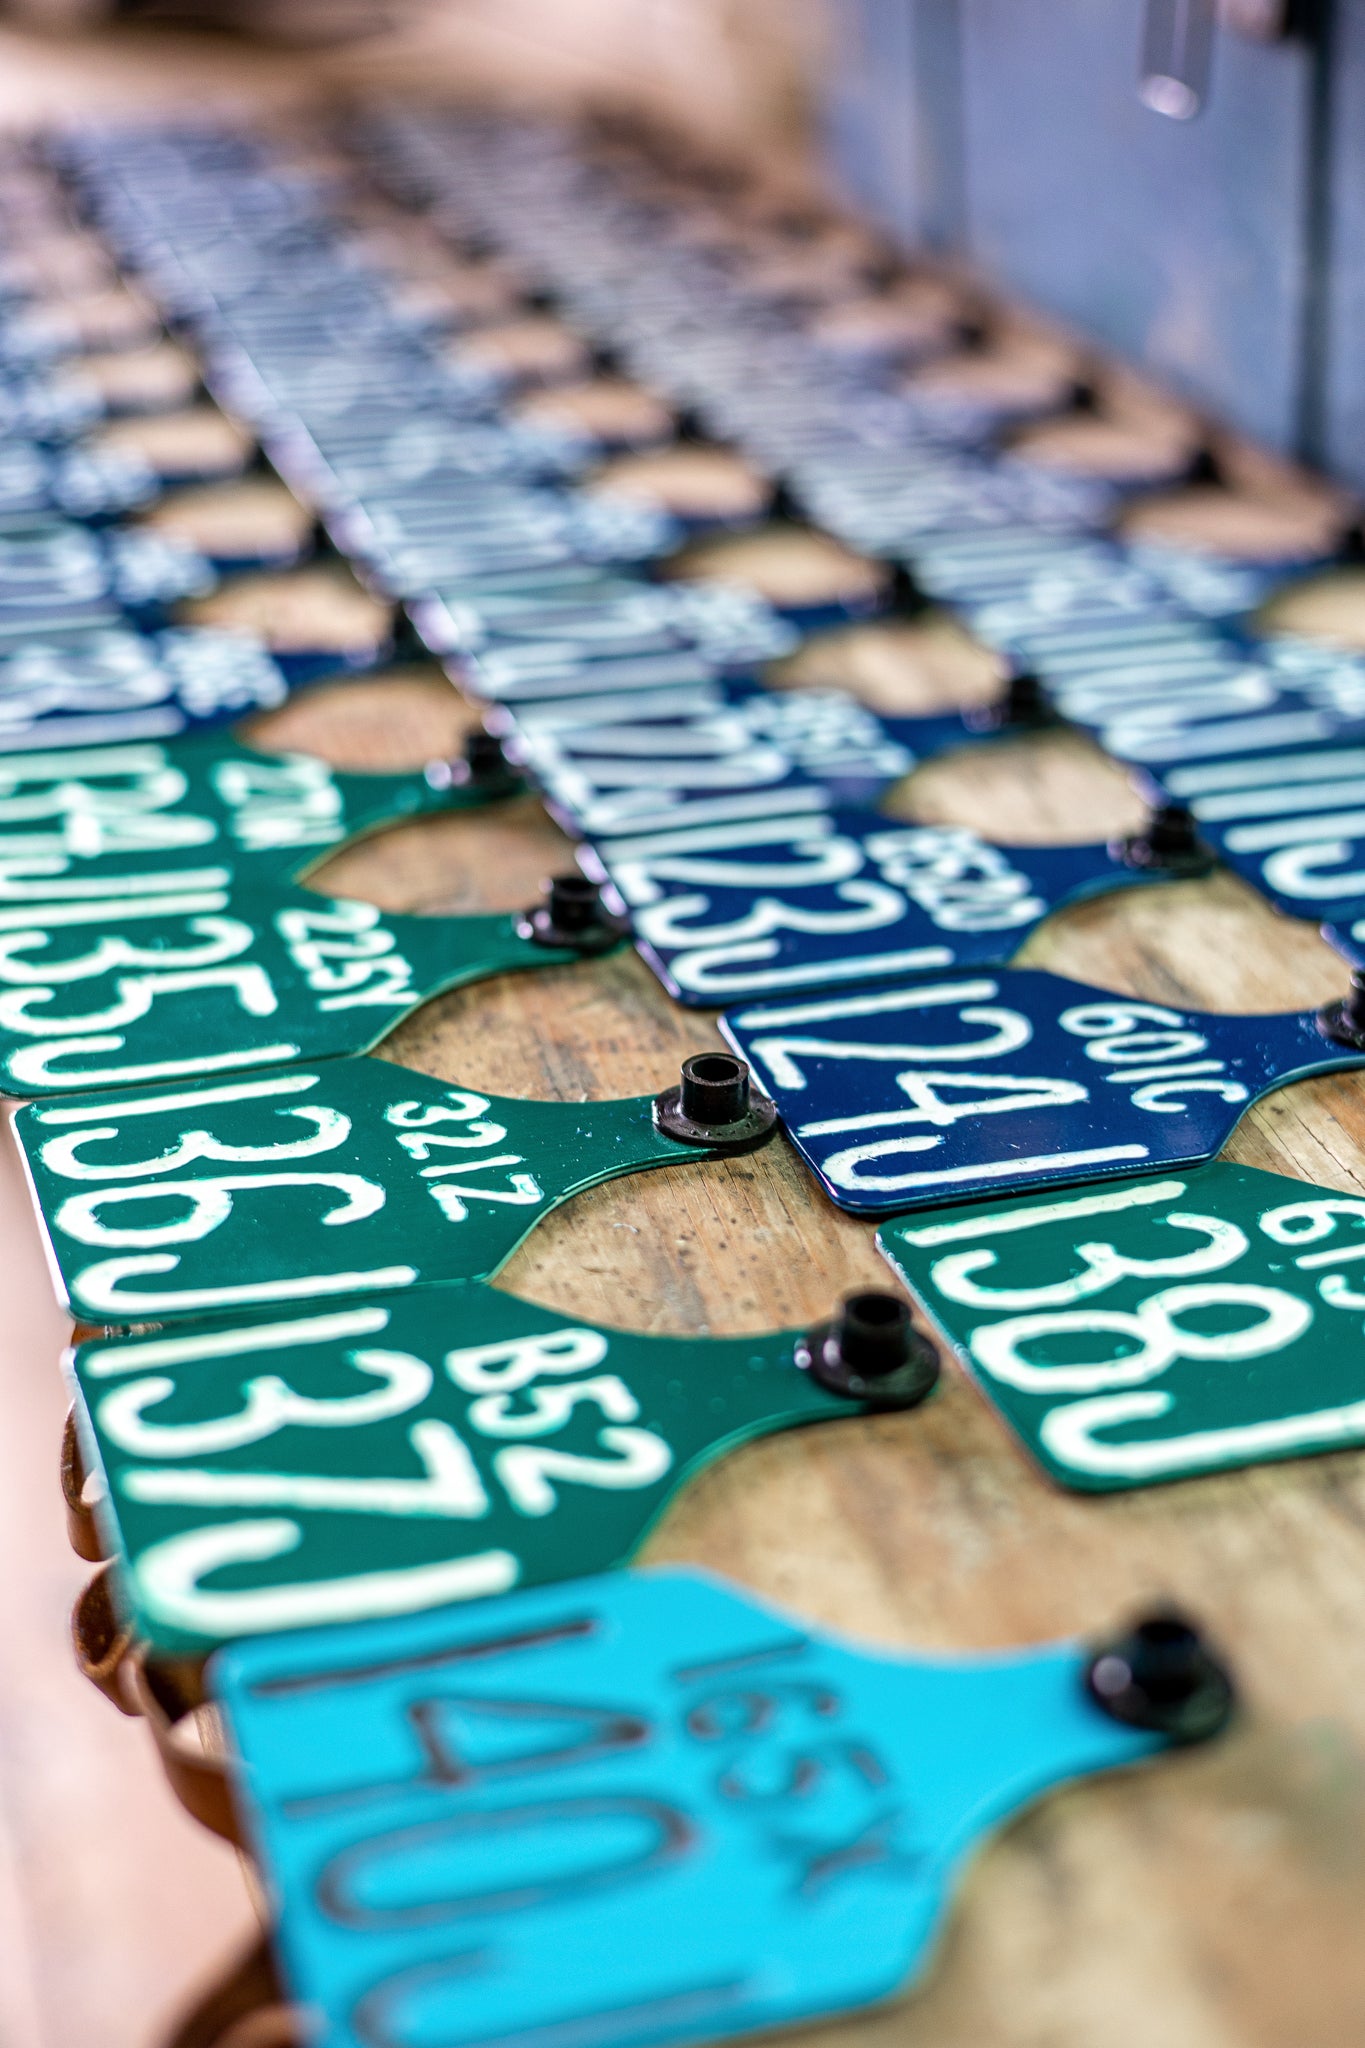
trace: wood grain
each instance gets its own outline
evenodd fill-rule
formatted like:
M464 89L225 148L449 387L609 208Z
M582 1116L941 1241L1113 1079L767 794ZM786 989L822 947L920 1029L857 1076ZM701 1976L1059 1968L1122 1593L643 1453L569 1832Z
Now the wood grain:
M804 2037L855 2048L1360 2048L1365 2020L1365 1459L1351 1453L1100 1499L1063 1496L1037 1472L951 1361L940 1393L922 1413L846 1423L755 1445L702 1477L651 1538L648 1559L705 1563L825 1624L886 1643L967 1650L1098 1630L1148 1600L1176 1597L1206 1621L1235 1663L1245 1704L1235 1732L1211 1750L1056 1798L984 1854L951 1916L930 1979L915 1997ZM10 1564L0 1595L0 2033L4 2048L130 2048L150 2042L193 1973L238 1949L250 1908L231 1859L172 1810L143 1735L81 1686L66 1658L63 1613L79 1572L64 1550L55 1475L60 1329L8 1149L0 1166L0 1242L6 1254L6 1430L0 1434L0 1519ZM867 1227L832 1211L780 1141L759 1155L608 1185L551 1217L511 1262L501 1283L566 1311L658 1331L740 1332L816 1318L853 1285L887 1280ZM674 1009L637 959L632 956L494 983L438 1001L392 1036L385 1055L474 1086L571 1100L657 1088L685 1053L717 1041L710 1019ZM1321 1001L1341 989L1341 967L1311 930L1281 920L1229 876L1097 901L1052 919L1020 957L1149 999L1265 1011ZM529 900L570 849L533 803L523 799L496 811L406 825L329 862L317 884L407 910L507 909ZM1021 839L1102 836L1133 824L1141 811L1121 776L1080 740L1051 735L930 765L897 791L887 808ZM316 747L344 766L394 767L450 751L471 713L433 670L313 692L257 727L270 744ZM1232 1158L1365 1191L1365 1079L1347 1076L1300 1084L1252 1110L1230 1145ZM144 90L151 40L26 54L6 35L0 117L120 102ZM811 658L805 681L843 671L883 708L924 708L925 673L878 656ZM254 55L229 70L233 86L299 92L306 64ZM159 90L186 91L207 72L180 41ZM930 682L958 673L938 642ZM979 664L961 693L981 695Z

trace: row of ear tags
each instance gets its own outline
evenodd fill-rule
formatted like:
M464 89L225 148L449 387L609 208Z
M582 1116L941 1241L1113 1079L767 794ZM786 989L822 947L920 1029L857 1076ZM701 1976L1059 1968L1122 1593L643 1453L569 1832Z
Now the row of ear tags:
M1097 1659L1088 1667L1094 1689L1111 1702L1128 1701L1128 1714L1124 1714L1124 1710L1119 1710L1119 1718L1131 1718L1141 1724L1147 1719L1158 1735L1194 1735L1198 1733L1209 1733L1226 1708L1226 1690L1214 1672L1211 1676L1199 1652L1183 1628L1169 1624L1157 1624L1138 1634L1135 1645L1122 1645L1115 1651ZM778 2003L774 2003L774 1992L770 1988L766 1996L755 1980L755 1954L767 1955L767 1943L759 1950L756 1945L749 1959L741 1957L741 1962L747 1962L745 1973L751 1981L751 1996L749 2000L749 2011L722 2028L717 2028L704 2014L693 1999L687 2002L693 2007L686 2019L681 2019L681 2028L674 2027L672 2032L698 2032L698 2024L706 2033L732 2029L734 2025L760 2025L796 2012L803 2013L845 2005L849 2000L876 1994L877 1989L884 1989L888 1980L888 1969L896 1977L905 1969L905 1951L907 1947L907 1920L911 1925L911 1950L923 1945L923 1936L927 1930L925 1923L925 1914L932 1909L936 1890L941 1890L941 1875L945 1871L950 1855L960 1855L964 1846L964 1828L966 1801L962 1796L962 1788L958 1788L958 1798L949 1798L943 1802L943 1812L935 1817L938 1829L931 1829L933 1845L937 1851L937 1858L930 1858L939 1865L939 1884L923 1885L923 1871L919 1888L919 1895L914 1898L902 1898L892 1933L898 1934L898 1955L882 1959L882 1967L878 1973L878 1984L869 1989L866 1975L859 1988L825 1980L822 1985L811 1985L805 1989L800 2001L793 2003L789 1992L787 2002L782 2004L782 1995L778 1995ZM1102 1761L1125 1761L1134 1752L1130 1746L1118 1753L1104 1751L1099 1755L1094 1751L1098 1741L1089 1714L1085 1718L1085 1739L1070 1745L1064 1745L1064 1755L1059 1759L1055 1756L1030 1755L1025 1759L1015 1759L1015 1767L1009 1776L1009 1782L1005 1782L1005 1774L1001 1774L1001 1784L991 1784L985 1788L979 1785L973 1788L972 1809L979 1822L981 1817L976 1810L983 1792L986 1797L993 1801L993 1811L1000 1810L1037 1790L1047 1779L1058 1775L1064 1769L1082 1769L1086 1767L1095 1767ZM892 1865L903 1864L917 1869L925 1860L925 1843L917 1839L896 1844L892 1838L895 1830L887 1824L895 1818L889 1812L882 1812L864 1827L855 1827L853 1834L853 1852L848 1864L856 1871L868 1858L868 1849L872 1849L872 1860L878 1860L883 1853ZM865 1340L868 1333L868 1306L865 1302L861 1309L847 1310L839 1322L839 1331L827 1335L811 1348L804 1349L804 1357L813 1369L811 1378L821 1378L821 1368L827 1369L833 1353L846 1377L849 1366L849 1352L856 1353L861 1330ZM687 1136L696 1139L707 1136L714 1127L714 1101L706 1101L706 1090L713 1090L722 1080L722 1071L716 1073L715 1069L720 1066L720 1061L712 1060L712 1071L695 1071L684 1080L684 1099L676 1105L683 1119L694 1127ZM833 1879L841 1861L837 1852L839 1845L836 1834L824 1848L819 1841L810 1844L810 1854L803 1867L802 1887L822 1892ZM611 1819L607 1822L601 1805L589 1806L589 1812L593 1812L593 1819L605 1819L606 1831L602 1837L602 1846L611 1855L618 1845L612 1841L612 1827L618 1827L624 1818L626 1825L641 1818L641 1804L638 1793L634 1798L628 1794L624 1808L617 1802L615 1808L607 1808ZM522 1472L515 1483L522 1488L522 1513L535 1510L526 1508L526 1501L540 1499L535 1486L546 1487L549 1476L544 1469L544 1458L536 1459L533 1454L530 1469L526 1468L526 1460L522 1460ZM516 1723L522 1716L523 1702L501 1702L485 1700L480 1708L465 1702L465 1712L473 1712L476 1721L483 1713L483 1720L511 1720ZM880 1765L875 1753L860 1743L853 1764L853 1776L864 1779L864 1784L878 1785L878 1774L884 1771L884 1765ZM164 1390L149 1396L146 1385L139 1382L125 1382L120 1390L134 1396L130 1404L125 1401L125 1421L147 1401L155 1406L164 1398ZM655 1865L655 1856L648 1840L643 1847L643 1853L639 1853L639 1849L630 1849L623 1862L631 1873L643 1874ZM487 1816L483 1822L483 1830L502 1842L509 1823L500 1807L498 1820ZM842 1806L836 1799L832 1813L829 1807L818 1817L804 1808L800 1812L800 1819L812 1819L828 1824L838 1819L842 1812L847 1812L847 1806ZM581 1734L581 1705L575 1713L575 1702L569 1702L563 1713L558 1716L553 1705L544 1716L552 1725L558 1718L579 1724ZM368 1985L365 1991L371 2006L378 1997L389 1998L389 1988L393 1983L393 1973L390 1969L383 1983L383 1991L376 1985ZM714 1964L710 1955L703 1951L698 1958L688 1958L695 1968L700 1964L706 1973L706 1980L710 1981ZM496 1754L493 1760L493 1774L501 1774L510 1761L501 1750L501 1745L495 1745ZM524 1997L531 1977L523 1971L512 1987L512 1995ZM426 1975L426 1995L432 1991L432 1977L430 1973L430 1955L416 1966ZM570 1811L558 1818L580 1823L583 1818L583 1807L572 1805ZM729 1075L724 1075L724 1084L732 1088L741 1085L741 1077L732 1066ZM665 1825L659 1846L671 1849L674 1830ZM572 1479L581 1479L581 1475L565 1473L551 1465L551 1474L566 1483ZM673 1624L677 1615L677 1596L669 1598L669 1624ZM612 1981L616 1986L616 1957L608 1955L603 1961L612 1971ZM260 1417L254 1417L254 1427L248 1440L260 1440ZM909 1368L909 1360L903 1360L892 1369L892 1374L905 1374ZM676 1795L673 1799L673 1815L683 1815L686 1822L686 1806L680 1806ZM356 1495L352 1494L352 1511L376 1511L372 1505L356 1505ZM244 1491L239 1490L235 1496L239 1504L244 1497L252 1497L252 1486L249 1482ZM365 1485L368 1474L350 1478L352 1489ZM886 1343L882 1332L882 1349L878 1355L878 1362L886 1367ZM621 1855L615 1855L609 1870L614 1874L622 1865ZM882 1381L886 1373L871 1372L870 1377L885 1391ZM581 2008L583 1989L580 1984L575 1990L575 2007ZM434 1706L438 1712L444 1712L451 1702L428 1702L428 1706ZM590 1800L600 1801L606 1794L597 1788L588 1794ZM530 1767L544 1767L544 1756L530 1758ZM518 2006L502 2004L498 2011L515 2014ZM667 1107L658 1113L662 1128L667 1128ZM1152 1710L1152 1697L1161 1696L1165 1703L1156 1710ZM612 1581L608 1590L615 1594L626 1581ZM514 1844L514 1863L519 1846L523 1856L527 1841L523 1840ZM902 1318L902 1308L889 1316L893 1326ZM744 1793L725 1789L721 1798L734 1798ZM1171 1717L1171 1705L1178 1701L1184 1711ZM407 1408L414 1404L410 1381L407 1385ZM608 1977L600 1976L600 1996L608 1987ZM207 1450L209 1443L201 1431L196 1441ZM1188 1707L1192 1699L1199 1702L1192 1719ZM605 1398L595 1397L602 1400L602 1410L609 1415L612 1411ZM962 1700L954 1697L954 1711L962 1711ZM650 2025L646 2032L657 2037L657 2025ZM425 1921L429 1917L417 1909L417 1921ZM845 1391L857 1391L857 1375L854 1381ZM864 1835L873 1835L868 1848L864 1847ZM523 1807L518 1818L523 1824L526 1819L526 1811ZM397 1931L397 1924L404 1917L399 1910L393 1931ZM219 1494L219 1503L227 1506L227 1496ZM523 1864L518 1873L523 1883L526 1876ZM576 1887L579 1882L579 1875L576 1871L571 1881ZM324 1394L319 1397L304 1396L303 1401L311 1399L327 1399ZM584 1746L580 1742L576 1745L570 1744L571 1752ZM343 1912L340 1916L340 1925L346 1925L346 1916ZM344 1511L334 1498L334 1511ZM688 1099L688 1080L692 1085L692 1098ZM230 1478L226 1489L230 1496L233 1489ZM726 1115L726 1121L732 1124L738 1119ZM1034 1710L1038 1710L1038 1700L1030 1700ZM762 1425L775 1425L770 1416ZM621 1931L628 1937L629 1928L622 1925ZM457 1699L453 1706L457 1715L460 1708ZM563 1746L556 1759L563 1762ZM472 1833L479 1833L479 1823L475 1823ZM714 1880L708 1880L709 1889L714 1891ZM440 1473L432 1473L432 1477L451 1477ZM346 1478L338 1479L338 1485L346 1485ZM669 1985L666 1995L673 1995L673 1987ZM303 1497L307 1497L307 1482L303 1487ZM500 1419L509 1419L503 1408ZM725 1108L735 1108L735 1102L729 1102ZM282 1497L278 1497L275 1505L283 1505ZM137 1423L133 1423L133 1434L137 1435ZM423 1442L441 1442L428 1437ZM831 1712L830 1706L823 1706L823 1712ZM477 2028L474 2033L485 2032L486 2028ZM366 1842L373 1838L370 1833L366 1833ZM693 1871L694 1883L700 1872ZM788 1936L795 1932L792 1927L788 1927ZM576 1460L582 1465L592 1460ZM850 1818L857 1822L857 1811ZM209 1423L209 1432L213 1432L213 1423ZM541 1817L536 1817L536 1825L540 1825ZM454 1968L454 1976L459 1976L458 1968ZM540 1507L539 1512L549 1511L545 1507ZM425 1417L430 1421L436 1421L436 1417ZM428 1365L428 1378L433 1375ZM790 1859L790 1846L785 1852ZM639 1449L631 1455L639 1457ZM929 1724L933 1724L933 1716L929 1716ZM636 1403L636 1413L639 1413L639 1403ZM151 1425L155 1435L157 1425ZM655 1992L655 2004L660 1994ZM465 1511L470 1512L469 1505L465 1505ZM342 1402L350 1398L342 1395ZM923 1743L923 1729L921 1729L921 1743ZM734 2003L732 1999L721 2003ZM388 1508L389 1513L393 1513L393 1507ZM523 1432L511 1432L519 1436ZM525 1763L529 1759L517 1759ZM761 1933L761 1929L755 1929L755 1933ZM642 1437L650 1432L641 1432ZM591 1487L591 1481L584 1481ZM342 1419L339 1414L334 1419ZM513 1485L508 1480L505 1485ZM490 1533L485 1530L485 1538ZM596 1680L596 1670L592 1677ZM998 1674L993 1671L993 1679ZM537 1702L543 1707L545 1702ZM691 1732L696 1733L696 1725ZM679 1130L679 1137L684 1134ZM631 1394L627 1399L634 1399ZM655 1452L656 1459L660 1452ZM452 1511L449 1506L445 1511Z
M407 1347L349 1351L349 1365L409 1394L445 1372L470 1454L459 1501L449 1459L441 1513L479 1522L462 1595L430 1568L377 1563L414 1525L374 1519L414 1482L251 1474L229 1455L197 1466L200 1529L150 1541L136 1564L142 1598L164 1618L198 1569L233 1563L237 1591L208 1591L199 1616L182 1609L166 1656L144 1643L120 1664L106 1579L77 1619L119 1703L147 1715L176 1790L198 1820L259 1856L271 1896L272 1932L175 2032L177 2048L302 2040L287 1998L338 2048L436 2040L469 2043L571 2025L579 2039L645 2044L725 2036L834 2014L894 1994L926 1971L951 1890L982 1837L1054 1786L1216 1736L1230 1717L1233 1690L1222 1664L1181 1616L1159 1611L1090 1650L1068 1643L1003 1656L928 1658L857 1649L698 1572L598 1571L661 1511L663 1487L623 1500L601 1476L605 1461L527 1441L581 1397L609 1413L666 1416L688 1470L716 1452L713 1387L748 1391L748 1416L724 1440L832 1412L851 1395L871 1408L911 1407L931 1386L936 1366L898 1297L871 1292L804 1337L720 1341L648 1338L573 1326L506 1295L447 1290L443 1334L476 1339L433 1359L429 1295L367 1302L351 1331ZM325 1393L342 1375L337 1315L79 1347L75 1362L106 1448L151 1408L182 1419L150 1427L205 1440L224 1424L183 1419L211 1408L269 1427L262 1405L283 1399L296 1424L343 1423L367 1395ZM203 1519L213 1477L272 1513L247 1524L258 1560L273 1544L312 1559L346 1548L364 1568L345 1581L243 1589L251 1546L214 1550L227 1523ZM186 1736L206 1697L225 1713L229 1767ZM125 1502L167 1504L145 1459L109 1471ZM210 1628L237 1599L242 1639L202 1665ZM408 1433L430 1455L439 1441L438 1396ZM655 1432L614 1429L618 1471ZM289 1377L259 1374L262 1348L289 1353ZM91 1522L79 1504L74 1530L88 1552ZM770 1405L784 1372L786 1414Z

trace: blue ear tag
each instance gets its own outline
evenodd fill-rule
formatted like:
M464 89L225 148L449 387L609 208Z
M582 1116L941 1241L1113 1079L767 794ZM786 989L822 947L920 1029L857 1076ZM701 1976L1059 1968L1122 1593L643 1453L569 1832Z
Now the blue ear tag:
M161 483L149 466L136 457L82 446L58 450L42 447L36 442L16 440L0 446L0 527L27 526L67 517L92 522L112 518L154 501Z
M699 1572L630 1571L439 1613L241 1644L212 1661L210 1691L224 1705L239 1764L238 1795L267 1879L286 1990L320 2022L330 2048L469 2048L492 2042L576 2042L624 2048L723 2037L811 2021L895 1995L920 1979L965 1865L986 1835L1058 1784L1151 1759L1173 1740L1214 1736L1232 1711L1230 1680L1187 1624L1158 1617L1096 1653L1071 1642L983 1656L923 1657L847 1644ZM1161 1664L1184 1713L1154 1727L1146 1673Z
M1129 866L1122 846L995 847L967 829L894 823L866 812L831 809L821 785L781 775L789 757L751 741L729 757L750 784L738 798L720 792L673 813L657 812L635 836L599 841L580 855L586 871L609 880L629 910L638 949L677 1002L712 1007L737 996L816 990L1009 958L1043 917L1066 902L1108 890L1167 879L1181 868ZM774 789L753 788L757 773L771 756Z
M786 1131L833 1203L855 1214L886 1215L1002 1191L1085 1181L1204 1161L1218 1151L1251 1101L1293 1079L1365 1064L1365 1042L1339 1009L1251 1017L1189 1012L1128 998L1038 971L1005 968L990 974L944 976L856 995L730 1011L720 1028L776 1102Z
M783 808L785 788L804 793L818 787L831 805L871 803L918 763L901 736L918 735L919 721L886 722L841 691L772 692L757 684L715 678L523 705L502 714L514 738L514 753L538 782L550 811L572 834L598 840L738 819ZM972 735L962 720L924 720L929 745L966 741Z
M1127 558L1155 579L1165 593L1184 608L1203 617L1245 623L1266 598L1292 580L1319 572L1341 559L1339 547L1325 551L1315 546L1297 555L1254 561L1144 540L1127 540L1123 544Z
M1359 1351L1360 1261L1365 1255L1365 1200L1220 1160L1194 1172L1031 1202L979 1203L882 1227L877 1244L1023 1442L1054 1479L1074 1490L1105 1492L1365 1444L1365 1407Z
M1289 915L1349 924L1365 912L1365 719L1341 720L1328 744L1234 754L1158 770L1161 787L1188 807L1204 840L1234 869Z
M103 400L91 382L58 372L51 374L36 372L0 372L0 434L41 441L63 442L97 424L104 412Z
M1158 582L1115 545L1097 537L1053 533L1022 525L932 534L918 543L909 561L915 584L924 594L951 606L986 644L1024 659L1028 637L1038 631L1074 631L1161 617L1186 620L1189 615L1167 595Z
M69 632L47 631L0 652L0 757L68 747L89 748L167 738L280 705L289 688L277 664L249 636L206 628L179 628L144 637L119 624Z
M678 531L669 517L646 506L575 497L571 492L514 487L502 506L462 522L459 498L418 489L369 498L339 529L346 550L360 556L379 585L393 598L417 598L465 578L504 573L520 574L580 563L630 566L650 560L678 542Z
M0 536L0 645L53 630L100 627L126 622L129 612L118 589L116 565L104 543L88 529L68 522L46 520Z
M1333 650L1245 643L1197 621L1156 620L1072 636L1051 631L1030 635L1016 652L1042 684L1051 703L1068 721L1092 733L1109 754L1134 764L1177 796L1182 786L1169 777L1239 755L1279 753L1323 743L1360 739L1365 718L1365 661Z
M464 657L459 679L476 695L510 705L638 688L637 668L644 664L646 684L693 680L700 671L747 671L794 651L799 636L760 599L742 590L716 586L660 586L601 576L591 583L580 577L575 584L551 584L527 591L471 588L413 605L412 615L424 642L439 654ZM679 663L672 672L652 664Z
M53 631L127 623L148 627L165 623L175 602L210 591L215 580L206 559L194 551L140 530L109 529L99 533L68 521L48 520L0 534L0 644Z

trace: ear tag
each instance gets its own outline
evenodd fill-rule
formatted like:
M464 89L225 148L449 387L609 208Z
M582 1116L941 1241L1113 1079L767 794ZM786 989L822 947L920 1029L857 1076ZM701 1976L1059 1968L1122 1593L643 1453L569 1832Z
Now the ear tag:
M110 519L153 502L160 493L160 483L150 466L132 454L101 450L93 445L50 450L34 442L14 440L0 448L0 520L6 525L25 526L65 518L96 521Z
M747 1067L726 1053L697 1055L684 1064L681 1090L595 1103L542 1102L490 1096L368 1057L273 1069L197 1085L142 1074L138 1089L28 1105L14 1124L64 1297L74 1317L98 1324L158 1321L493 1275L539 1219L577 1192L627 1173L750 1149L773 1133L774 1107L749 1087Z
M244 635L205 628L171 629L148 637L116 624L70 631L46 631L8 647L0 641L0 757L65 747L85 748L164 739L284 703L290 690L282 671L259 644Z
M601 910L596 886L575 875L551 881L548 904L523 914L422 917L391 915L366 902L322 896L300 888L238 882L211 850L199 865L147 862L132 876L50 881L47 871L63 863L35 853L0 867L0 1094L30 1097L112 1086L136 1086L366 1052L408 1015L435 996L501 973L544 969L610 950L621 940L620 923Z
M586 1575L624 1563L693 1473L753 1437L801 1424L918 1404L937 1381L937 1356L896 1294L858 1294L821 1330L725 1339L651 1336L579 1322L478 1283L425 1287L261 1322L218 1323L175 1335L79 1345L73 1356L88 1463L107 1481L99 1521L120 1562L119 1589L143 1639L165 1656L203 1656L229 1638L344 1619L351 1621Z
M1347 1002L1324 1010L1259 1016L1216 1015L1143 1002L1037 971L1005 968L989 974L943 976L856 995L729 1011L720 1029L776 1101L785 1129L833 1203L854 1214L887 1215L1010 1190L1087 1181L1203 1162L1218 1151L1252 1101L1293 1079L1365 1064L1365 1036Z
M519 758L538 782L550 811L573 835L597 840L774 813L789 791L799 803L817 789L828 804L873 802L916 764L916 756L880 719L842 691L777 693L714 676L699 681L528 705L506 715ZM960 742L969 735L957 721L952 730ZM931 735L938 739L943 721L931 722Z
M1189 807L1204 838L1224 860L1286 914L1347 925L1365 912L1365 718L1329 724L1324 745L1279 747L1269 752L1234 752L1229 733L1224 756L1155 770L1163 788Z
M954 608L977 636L989 645L1027 664L1032 635L1057 632L1080 637L1090 631L1195 619L1233 625L1264 595L1263 573L1240 565L1200 563L1193 555L1131 547L1093 535L1048 531L1028 523L939 532L917 541L908 562L918 589Z
M792 653L799 636L762 599L740 588L659 586L577 563L539 578L493 577L448 584L411 605L412 619L424 643L438 656L456 657L469 664L468 681L476 694L512 703L519 697L590 693L594 687L583 675L599 663L686 652L722 668L745 668Z
M340 543L363 560L380 586L393 598L415 597L465 578L502 573L524 574L580 563L633 567L667 552L681 541L681 529L665 514L647 506L580 497L571 490L511 486L501 507L491 505L462 525L458 514L452 519L449 499L434 496L419 485L369 497L346 524Z
M1365 1202L1278 1175L1218 1162L1193 1172L1035 1202L975 1205L881 1227L877 1244L1030 1452L1059 1484L1078 1491L1109 1492L1365 1443L1358 1317L1365 1304L1357 1270L1365 1254Z
M475 732L465 757L407 774L354 774L336 770L319 757L294 752L273 754L213 734L97 747L47 748L0 756L0 870L23 875L26 863L41 862L42 886L53 899L105 887L115 896L125 882L136 888L151 860L168 869L199 866L211 858L230 867L234 881L266 884L300 878L345 843L407 818L495 802L523 787L491 735Z
M725 798L695 808L696 826L595 842L581 857L585 870L611 883L630 914L638 949L675 1000L690 1006L714 1006L736 997L819 990L973 963L1006 961L1051 910L1092 894L1204 870L1207 860L1186 830L1124 845L996 847L965 828L900 824L865 811L831 810L818 787L774 791L764 817L760 797L748 801L749 821L736 820Z
M1218 1734L1232 1711L1231 1681L1195 1631L1175 1616L1154 1616L1098 1649L1067 1642L979 1656L920 1656L848 1643L700 1572L630 1571L460 1609L242 1644L216 1657L209 1673L239 1760L238 1797L277 1908L276 1943L288 1989L337 2048L420 2041L455 2048L506 2040L610 2042L617 2048L728 2037L825 2018L910 1989L925 1972L955 1888L984 1838L1053 1788Z
M1061 716L1093 734L1107 753L1138 767L1170 797L1197 807L1203 795L1256 787L1256 756L1269 760L1331 742L1353 747L1365 743L1365 662L1335 650L1253 643L1216 632L1203 621L1167 619L1072 635L1046 629L1028 637L1021 653ZM1237 779L1244 761L1246 782ZM1210 809L1210 827L1220 814Z
M66 521L44 520L24 529L0 535L0 646L49 631L110 626L125 622L126 614L114 563L105 545L88 528Z

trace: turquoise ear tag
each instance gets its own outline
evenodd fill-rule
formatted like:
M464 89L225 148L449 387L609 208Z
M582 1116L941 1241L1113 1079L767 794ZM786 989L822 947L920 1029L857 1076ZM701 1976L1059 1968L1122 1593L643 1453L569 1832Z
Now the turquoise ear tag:
M1218 1734L1232 1709L1230 1680L1194 1630L1174 1615L1154 1616L1097 1649L1067 1643L983 1656L921 1657L845 1644L700 1573L626 1572L456 1610L238 1645L209 1667L240 1761L238 1798L276 1909L275 1943L288 1989L333 2048L471 2048L491 2041L642 2048L804 2023L893 1996L924 1974L954 1888L982 1838L1056 1786Z
M581 1322L479 1283L343 1302L308 1313L79 1346L71 1356L87 1465L105 1480L97 1518L119 1565L119 1599L154 1652L171 1657L203 1655L236 1636L407 1611L590 1574L624 1562L697 1469L754 1436L852 1413L917 1405L938 1379L935 1349L912 1330L904 1303L889 1291L856 1295L820 1330L724 1339L652 1336Z
M574 875L554 879L545 904L523 915L412 917L381 912L368 902L325 897L300 888L239 883L211 854L200 866L152 866L116 882L45 879L46 860L36 855L0 873L0 1094L30 1097L112 1086L139 1086L365 1052L431 997L498 974L563 965L618 944L621 927L601 911L595 886Z
M485 1095L370 1057L267 1070L208 1083L72 1097L25 1107L14 1120L62 1297L76 1319L111 1325L165 1320L491 1276L541 1218L578 1191L633 1171L753 1148L775 1129L774 1106L750 1087L748 1067L728 1054L700 1054L684 1062L681 1087L660 1094L588 1103L541 1102Z
M493 736L476 730L463 757L408 774L356 774L336 770L319 757L296 752L270 754L218 734L87 747L45 748L0 758L0 890L7 874L30 877L57 901L96 879L116 895L124 880L139 894L149 864L158 870L197 867L211 859L229 864L235 879L264 883L298 879L347 842L420 814L486 806L524 788Z
M965 1206L882 1227L877 1244L1029 1450L1058 1482L1075 1490L1106 1492L1365 1443L1365 1356L1359 1320L1365 1301L1357 1273L1365 1254L1365 1201L1275 1174L1219 1162L1196 1171L1038 1201Z

